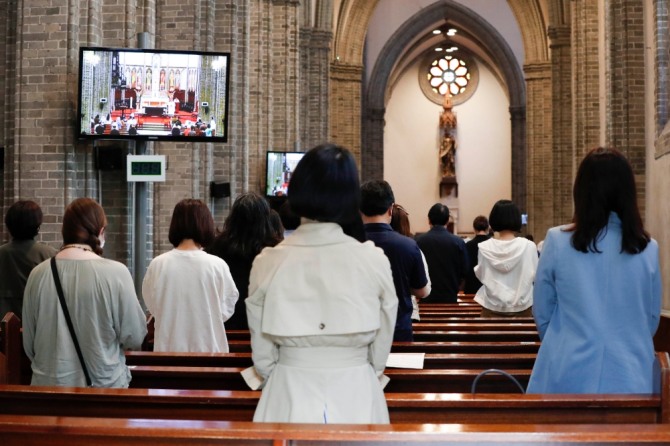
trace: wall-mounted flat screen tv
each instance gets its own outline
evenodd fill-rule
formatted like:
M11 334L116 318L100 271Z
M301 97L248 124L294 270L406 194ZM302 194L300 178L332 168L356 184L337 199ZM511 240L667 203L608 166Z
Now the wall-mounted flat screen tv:
M228 134L228 111L230 54L209 52L81 47L79 54L79 84L77 136L84 139L141 139L145 140L226 142Z
M287 196L288 191L288 187L292 174L301 158L304 156L305 152L292 152L268 151L266 157L266 196L271 197Z

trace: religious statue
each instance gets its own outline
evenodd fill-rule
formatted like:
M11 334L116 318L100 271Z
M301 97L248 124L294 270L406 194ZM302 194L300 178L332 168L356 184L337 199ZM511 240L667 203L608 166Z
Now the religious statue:
M440 161L443 177L456 177L455 162L456 143L452 132L457 125L456 117L452 110L453 106L450 94L445 94L443 104L443 110L439 119L439 125L443 132L441 140L439 153Z

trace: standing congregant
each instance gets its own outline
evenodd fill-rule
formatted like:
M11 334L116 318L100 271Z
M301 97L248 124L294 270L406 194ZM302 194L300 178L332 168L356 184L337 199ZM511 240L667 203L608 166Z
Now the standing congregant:
M660 391L655 384L655 356L653 338L659 323L662 292L658 245L644 229L638 207L634 173L628 161L617 149L597 148L588 153L579 166L573 189L574 215L572 224L550 229L546 237L536 276L533 313L542 343L527 387L529 393L651 393Z
M10 242L0 246L0 319L8 312L13 312L21 319L24 289L29 275L33 268L44 260L56 254L56 250L45 244L36 242L35 238L39 232L43 216L40 206L33 201L21 200L14 203L9 209L5 217L5 224L12 238Z
M342 147L326 144L309 150L298 164L290 182L288 195L292 211L301 217L303 223L278 246L264 249L254 260L246 303L254 367L264 381L262 393L253 421L270 422L323 423L389 423L389 415L380 380L390 351L397 308L390 265L382 251L369 243L362 243L349 235L360 219L358 208L360 196L358 173L353 155Z
M222 258L204 252L215 238L213 216L203 201L195 199L183 199L175 206L169 230L169 240L175 248L156 257L150 263L143 281L142 292L148 309L155 316L155 351L184 352L218 352L227 353L229 349L224 324L232 316L239 295L228 266Z
M425 298L423 302L432 303L442 302L447 303L456 303L458 292L462 285L468 265L468 260L464 240L446 230L449 219L449 210L447 206L438 202L429 209L428 216L430 230L416 238L418 244L426 259L432 286L430 294Z
M379 180L365 182L361 188L361 210L367 238L383 249L391 264L395 288L398 300L398 313L393 341L413 342L412 322L411 318L413 311L411 296L421 299L430 293L430 286L423 262L422 254L416 242L412 239L394 231L390 224L392 217L393 205L395 200L393 192L388 182Z

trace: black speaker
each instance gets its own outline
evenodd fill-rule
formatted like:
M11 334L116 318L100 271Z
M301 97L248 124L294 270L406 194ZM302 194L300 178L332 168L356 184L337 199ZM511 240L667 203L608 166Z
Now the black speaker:
M106 171L121 170L125 168L125 158L123 149L119 146L95 146L95 169Z
M0 146L0 170L4 170L5 149L3 145L1 148Z
M210 182L210 193L211 197L216 198L221 198L230 197L231 192L230 187L230 183L220 183Z

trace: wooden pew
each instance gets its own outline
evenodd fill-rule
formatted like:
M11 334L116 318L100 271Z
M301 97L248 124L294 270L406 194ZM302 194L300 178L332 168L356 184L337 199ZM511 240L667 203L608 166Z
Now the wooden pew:
M421 315L421 320L412 324L415 326L419 324L430 323L452 324L453 323L470 323L474 322L484 324L516 323L534 324L534 320L530 318L483 318L478 315L476 317L466 316L449 316L445 317L434 313L425 315Z
M469 329L452 330L447 326L443 324L443 329L427 330L415 330L413 334L414 341L421 342L465 342L469 341L490 342L500 341L517 342L532 342L539 341L539 337L535 328L531 329L511 329L497 330L489 324L478 324L480 325L467 327ZM250 338L249 332L242 330L232 330L226 333L228 341L248 341Z
M473 322L472 320L468 321L461 320L451 321L427 322L416 322L412 325L414 333L420 333L426 331L525 331L538 332L534 322L520 322L513 319L499 322L488 321L480 319Z
M537 341L512 342L506 341L492 341L486 342L478 341L448 342L394 342L391 351L401 353L405 352L424 353L537 353L541 342ZM250 341L238 340L229 341L229 348L231 353L240 353L251 352Z
M535 445L576 444L620 445L644 442L658 444L670 442L670 425L660 424L591 424L573 425L551 424L422 424L352 425L294 424L236 422L226 421L117 419L2 415L0 419L0 435L5 446L38 444L43 445L92 445L155 446L183 444L196 445L250 445L295 446L331 443L341 445L369 446L389 443L394 445L435 444L448 444L506 445L513 444Z
M29 362L23 353L23 349L21 331L21 320L12 312L8 312L0 322L0 351L5 357L3 373L7 383L24 384L29 384L31 374L25 372L26 368L30 370Z
M240 374L244 367L186 367L164 366L131 366L132 381L129 385L133 388L176 389L227 390L244 390L249 389ZM473 381L483 369L428 369L420 370L388 369L384 372L391 380L385 390L389 392L450 393L462 393L469 392ZM478 388L481 393L512 393L519 392L518 387L506 377L499 375L489 375L480 380ZM508 369L507 372L516 378L525 390L531 373L531 369Z
M130 351L126 353L126 364L130 366L142 365L151 366L161 365L166 366L207 367L248 367L252 365L251 353L178 353ZM496 368L525 368L532 369L537 354L529 353L474 353L470 354L450 353L444 354L439 353L435 354L426 354L424 358L424 369L475 368L481 369Z
M399 353L408 352L441 353L492 353L509 354L532 353L537 353L539 349L540 344L539 340L530 342L502 342L498 341L486 342L477 341L451 342L393 342L391 351ZM235 349L240 350L248 347L250 352L250 346L245 346L243 341L237 341L240 343L235 343Z
M476 423L484 420L488 423L549 423L573 424L596 423L668 423L668 401L662 401L660 395L525 395L499 394L387 393L386 397L392 423ZM147 389L106 389L15 386L0 386L0 414L121 418L138 418L251 421L261 392L247 391L169 390Z
M500 342L504 341L511 342L539 342L539 336L535 330L531 331L496 331L492 330L470 331L455 331L437 330L435 331L415 331L413 334L414 341L419 342L465 342L469 341L488 342Z

